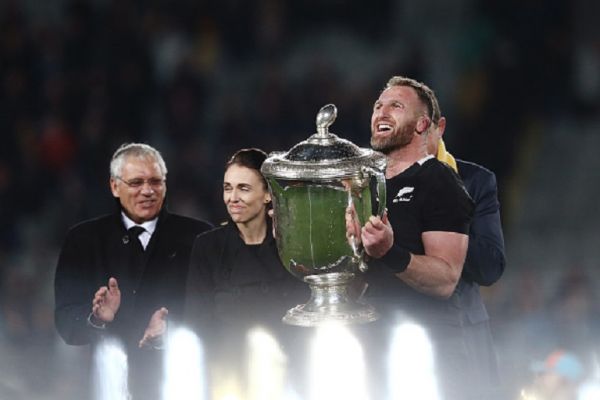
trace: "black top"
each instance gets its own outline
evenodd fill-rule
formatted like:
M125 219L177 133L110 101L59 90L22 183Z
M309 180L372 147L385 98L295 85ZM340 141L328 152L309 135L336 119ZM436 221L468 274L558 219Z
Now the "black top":
M268 227L267 237L260 245L245 245L237 228L233 221L198 236L194 244L187 286L185 317L186 323L201 335L231 328L243 332L254 326L262 326L272 330L278 330L283 324L281 320L287 310L310 299L308 285L295 278L284 268L278 256L275 242Z
M423 232L434 231L444 231L468 234L473 204L460 179L450 167L434 158L429 158L424 161L417 162L400 174L387 180L387 200L388 216L394 231L394 246L399 246L417 255L424 255L424 249L421 236ZM401 311L406 312L416 318L434 319L438 322L460 323L460 314L453 304L456 300L454 296L447 300L439 299L418 292L400 280L391 269L385 267L394 263L392 250L382 258L369 262L371 266L367 274L368 288L367 295L379 311Z

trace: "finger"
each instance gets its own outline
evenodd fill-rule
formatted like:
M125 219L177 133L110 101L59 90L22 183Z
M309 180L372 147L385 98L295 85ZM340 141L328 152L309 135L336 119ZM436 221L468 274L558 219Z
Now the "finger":
M354 236L357 234L358 230L355 222L353 218L352 213L347 211L345 215L346 235L347 237Z
M168 310L164 307L159 308L161 309L156 310L153 314L151 318L153 320L159 319L163 321L165 320L168 314Z
M144 336L139 342L138 347L141 348L146 345L150 338L148 334L144 334Z
M114 293L115 291L119 291L118 283L116 279L113 277L112 276L109 280L108 285L110 291Z
M382 232L383 228L379 226L375 226L371 221L368 221L362 229L362 234L366 233L372 235L376 235Z
M363 230L362 237L363 246L369 246L375 244L379 240L379 236L375 233L370 232L366 230Z
M96 293L92 301L92 303L98 303L103 301L106 297L106 291L100 291Z
M381 218L380 218L377 216L370 216L369 221L374 228L378 230L380 230L384 229L385 225Z

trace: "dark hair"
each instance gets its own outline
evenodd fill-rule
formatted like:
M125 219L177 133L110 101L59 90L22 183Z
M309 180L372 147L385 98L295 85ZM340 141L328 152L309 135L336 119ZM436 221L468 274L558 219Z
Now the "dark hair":
M394 76L385 84L384 90L396 86L405 86L413 88L422 103L424 104L427 109L428 116L432 122L438 124L440 116L440 111L438 102L434 92L426 85L413 79L402 76Z
M263 163L267 157L267 153L260 149L256 148L244 148L246 149L241 149L234 153L225 165L225 171L232 165L237 165L245 167L251 169L256 170L259 174L263 182L265 188L267 188L267 183L260 170Z

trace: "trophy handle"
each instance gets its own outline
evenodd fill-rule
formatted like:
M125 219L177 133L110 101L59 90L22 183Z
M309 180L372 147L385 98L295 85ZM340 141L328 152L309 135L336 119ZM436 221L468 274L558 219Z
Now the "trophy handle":
M385 175L382 171L369 167L363 167L363 172L368 173L371 178L375 178L377 182L376 189L377 211L377 216L382 218L385 212L386 208L386 184Z

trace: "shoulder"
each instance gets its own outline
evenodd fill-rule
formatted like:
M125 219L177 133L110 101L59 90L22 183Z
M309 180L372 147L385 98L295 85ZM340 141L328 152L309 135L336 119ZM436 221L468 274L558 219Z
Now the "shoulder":
M449 166L445 163L433 158L431 158L422 165L421 172L421 179L429 186L433 188L450 187L464 188L462 182L458 174Z
M459 174L463 179L471 178L488 179L495 179L495 174L490 170L483 166L473 162L457 159L457 163Z
M421 167L419 170L421 175L436 176L450 176L455 172L448 164L444 163L433 157L426 159L423 163L422 161Z
M165 226L169 229L176 229L181 232L186 232L198 234L209 230L213 228L211 224L205 221L187 216L167 212L165 215Z
M80 222L70 227L68 231L67 236L75 236L91 234L97 234L101 232L113 229L119 225L115 223L117 216L114 214L107 214Z
M223 249L227 240L227 237L229 233L229 225L220 225L197 235L194 240L193 245L193 252L196 258L200 254L205 255L217 253Z
M64 238L62 249L70 248L79 251L84 248L87 248L103 242L109 238L117 236L124 232L124 227L120 222L117 214L109 214L86 220L78 223L69 228Z
M197 235L195 243L213 243L224 240L228 233L231 228L230 223L224 223L216 227L213 227Z
M485 195L485 193L497 192L497 183L495 174L490 170L478 164L472 162L461 160L457 160L457 163L460 176L463 181L465 186L470 194L475 197L478 198Z

